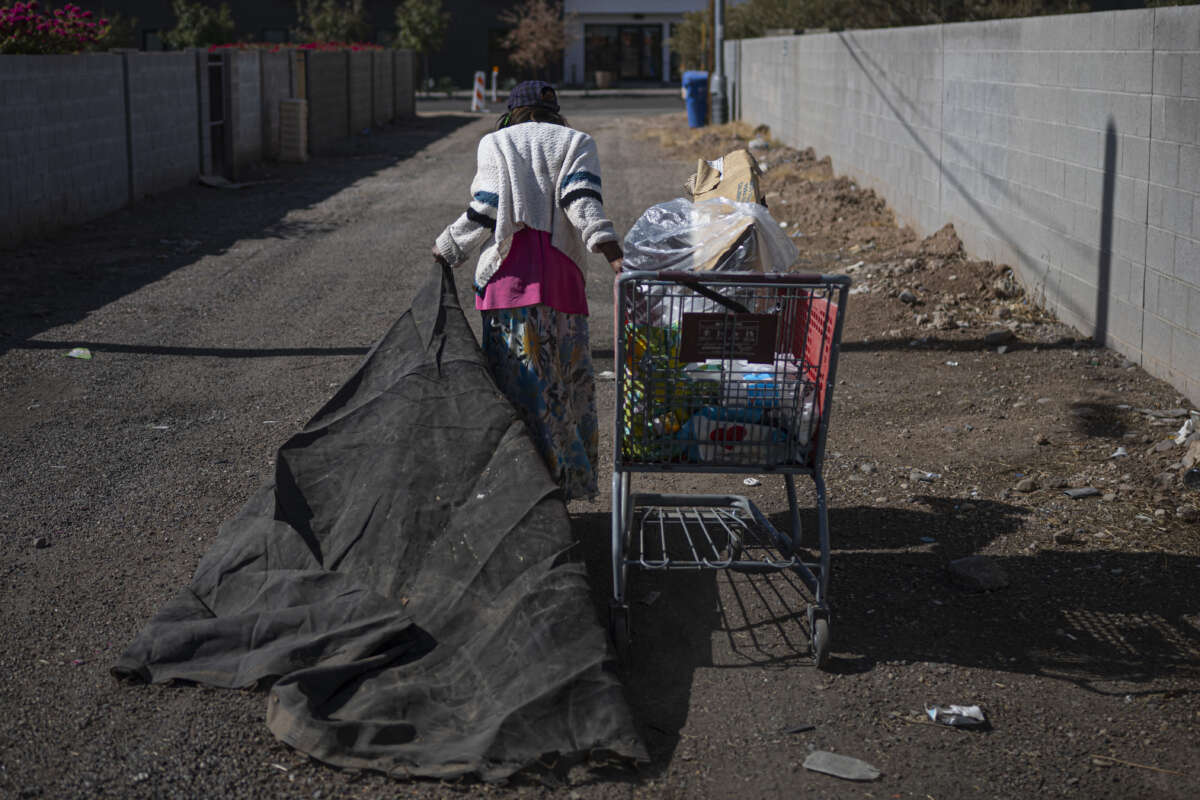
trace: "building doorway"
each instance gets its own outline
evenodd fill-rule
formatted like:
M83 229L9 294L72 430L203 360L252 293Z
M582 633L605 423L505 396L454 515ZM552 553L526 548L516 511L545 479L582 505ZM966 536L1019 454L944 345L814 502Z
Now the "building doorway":
M587 75L593 75L598 71L612 72L622 81L662 81L662 28L661 24L647 25L590 25L585 25L584 41L585 47L585 67Z

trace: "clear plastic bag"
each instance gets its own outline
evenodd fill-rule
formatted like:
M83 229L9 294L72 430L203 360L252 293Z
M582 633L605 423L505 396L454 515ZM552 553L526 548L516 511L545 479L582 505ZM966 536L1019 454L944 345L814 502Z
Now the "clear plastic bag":
M735 202L718 197L694 203L684 198L677 198L648 208L625 236L625 270L741 271L784 272L797 260L798 253L794 245L764 207L755 203Z
M733 202L720 197L695 202L682 198L677 198L648 208L630 230L625 239L624 269L628 271L658 271L785 272L799 256L796 248L763 206L756 203ZM664 327L677 326L685 313L709 313L727 310L714 300L690 293L684 302L664 304L665 286L648 286L639 288L636 322ZM714 290L732 300L738 300L739 290L733 286Z

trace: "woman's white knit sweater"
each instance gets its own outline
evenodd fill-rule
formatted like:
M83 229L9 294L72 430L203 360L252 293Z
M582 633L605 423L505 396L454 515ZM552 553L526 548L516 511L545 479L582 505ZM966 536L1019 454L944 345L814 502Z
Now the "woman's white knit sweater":
M599 163L595 141L587 134L555 123L524 122L490 133L481 140L477 154L477 171L471 185L472 199L465 213L438 235L436 247L451 266L465 261L470 250L490 239L482 251L475 273L475 288L481 293L509 252L512 236L524 226L551 234L551 244L573 260L583 275L586 251L597 252L602 243L618 240L611 221L605 217L602 201Z

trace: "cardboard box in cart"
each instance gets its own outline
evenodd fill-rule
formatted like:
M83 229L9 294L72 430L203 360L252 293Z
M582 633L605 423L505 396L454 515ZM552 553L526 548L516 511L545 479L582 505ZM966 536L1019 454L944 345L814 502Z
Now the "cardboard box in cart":
M691 191L693 203L716 198L723 198L737 202L762 203L757 161L746 149L732 151L713 163L699 158L696 173L688 179L686 186ZM750 241L755 235L754 220L749 218L734 230L700 231L698 237L709 242L718 237L724 238L723 246L715 248L715 253L691 268L700 271L712 271L725 261L731 252ZM763 271L761 248L754 247L751 257L745 259L738 268L743 271Z

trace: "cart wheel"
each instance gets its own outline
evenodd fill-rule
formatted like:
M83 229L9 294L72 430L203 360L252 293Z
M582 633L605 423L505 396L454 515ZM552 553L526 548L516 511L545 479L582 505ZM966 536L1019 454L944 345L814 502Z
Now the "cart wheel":
M609 631L618 659L622 666L628 666L631 650L631 631L630 616L628 606L616 605L610 605Z
M828 619L822 616L818 616L813 620L812 627L811 647L816 667L822 670L827 669L830 655L830 629Z

